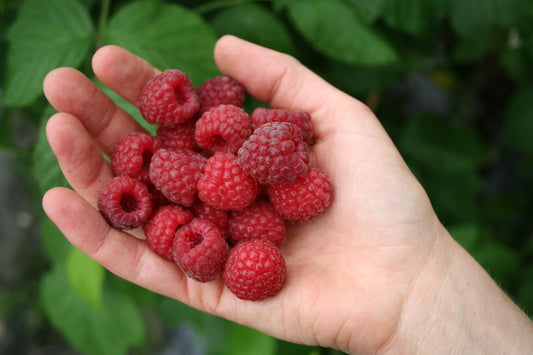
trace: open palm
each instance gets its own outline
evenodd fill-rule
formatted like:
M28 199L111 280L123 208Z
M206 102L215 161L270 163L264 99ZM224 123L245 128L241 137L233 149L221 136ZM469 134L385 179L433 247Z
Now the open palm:
M142 239L142 230L123 232L110 228L95 208L98 193L113 173L101 153L110 154L112 146L125 135L143 129L80 72L69 68L58 68L45 78L44 89L48 100L59 112L49 119L46 135L64 173L75 192L61 187L52 189L43 198L44 209L72 244L113 272L130 281L204 311L215 314L289 341L340 348L345 351L372 352L384 346L394 335L400 321L403 305L410 288L437 242L436 231L442 228L423 190L411 173L377 119L362 103L332 87L291 57L228 36L219 40L215 49L215 59L221 71L244 85L250 94L274 107L305 110L311 114L315 130L316 143L312 148L313 162L329 175L335 190L333 202L327 211L312 221L288 226L286 241L282 248L287 264L286 284L277 296L260 302L240 301L218 281L199 283L187 278L176 265L159 257L149 249ZM142 59L118 47L110 46L98 50L93 59L93 70L102 82L135 105L142 86L159 72Z

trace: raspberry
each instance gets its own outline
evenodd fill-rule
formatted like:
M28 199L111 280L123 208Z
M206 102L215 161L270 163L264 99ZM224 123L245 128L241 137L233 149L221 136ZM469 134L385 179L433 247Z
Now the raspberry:
M192 83L187 75L181 71L176 69L169 69L156 76L145 85L139 98L138 105L141 114L147 122L164 126L171 126L185 122L196 114L200 107L200 100Z
M227 211L216 208L211 206L198 199L192 207L192 210L195 216L201 218L209 220L217 226L221 232L222 235L225 239L227 236L227 231L229 220L229 216Z
M198 196L201 200L214 207L225 210L236 210L244 208L251 204L260 192L260 186L249 176L242 170L238 163L234 154L218 152L208 159L203 174L198 182Z
M309 168L306 174L293 182L276 185L269 185L267 188L267 193L274 207L285 219L295 222L299 222L307 220L321 213L330 205L332 198L332 186L327 176L319 168Z
M99 195L97 203L99 211L109 224L114 228L123 230L136 228L142 225L149 217L152 212L152 197L147 188L143 183L136 179L126 176L115 177L106 184Z
M260 239L255 239L241 242L230 250L223 275L225 284L231 292L239 298L244 300L257 301L276 295L282 287L285 279L285 274L286 268L284 259L279 249L271 241Z
M211 155L218 151L236 153L243 143L252 134L251 126L248 114L242 109L233 105L218 105L206 111L196 123L195 138L198 145Z
M194 217L191 211L187 210L175 205L167 205L159 208L154 211L148 220L144 223L143 227L146 237L146 241L150 248L159 255L169 260L173 260L172 250L174 237L178 229L182 226L190 222Z
M253 130L266 123L271 122L289 122L294 124L301 129L304 139L308 144L312 144L313 131L313 127L310 116L307 112L301 110L291 111L283 109L270 109L259 107L254 110L250 116Z
M211 108L223 104L231 104L242 108L245 100L245 90L243 86L234 80L226 76L219 76L210 79L201 84L196 90L200 100L201 105L198 115L202 114Z
M283 217L276 211L268 200L262 200L256 202L242 210L230 212L229 226L230 240L234 243L244 240L257 239L267 239L274 243L277 247L281 246L285 238L285 226Z
M195 126L195 120L189 120L184 123L174 126L169 127L165 126L159 126L156 133L157 137L161 140L162 146L166 148L182 148L197 151L195 150L200 150L194 138Z
M265 184L279 184L292 181L306 172L309 160L308 147L307 143L303 140L302 131L295 125L288 122L272 122L260 125L238 151L238 162L243 169L251 176L260 183Z
M172 202L187 207L192 206L195 202L197 190L197 183L201 175L206 162L206 158L194 151L183 149L170 149L162 148L153 155L150 167L150 179L158 190L159 190Z
M133 133L124 137L113 147L113 151L111 159L111 166L113 171L116 176L125 175L135 178L146 184L150 184L149 175L149 167L152 155L162 146L156 137L146 133Z
M199 218L194 218L191 222L180 228L176 233L173 246L173 256L175 261L185 273L188 277L201 282L205 282L216 279L222 274L228 250L228 246L217 227L209 221Z

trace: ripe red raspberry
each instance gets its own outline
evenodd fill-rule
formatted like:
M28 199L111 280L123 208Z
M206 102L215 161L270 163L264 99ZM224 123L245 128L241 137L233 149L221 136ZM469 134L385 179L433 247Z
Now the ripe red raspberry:
M210 79L201 84L196 90L200 100L201 105L198 114L202 114L211 108L223 104L231 104L239 107L243 107L245 99L245 90L243 86L234 80L226 76L219 76Z
M296 178L304 174L307 170L309 160L308 145L303 139L301 130L294 124L287 122L270 122L258 127L254 132L238 151L238 161L241 167L253 178L260 183L265 184L279 184L296 180Z
M194 151L183 149L170 149L162 148L153 155L150 167L150 179L158 190L159 190L172 202L187 207L192 206L195 202L197 190L197 184L206 163L206 158Z
M164 126L171 126L185 122L196 114L200 107L200 100L192 83L187 75L181 71L176 69L169 69L156 76L145 85L139 98L138 105L141 114L147 122Z
M312 144L313 130L313 125L309 114L303 110L290 111L283 109L271 109L259 107L254 110L250 116L253 130L266 123L271 122L289 122L294 124L301 129L304 139L308 144Z
M231 249L229 253L224 272L224 281L229 290L239 298L244 300L257 301L276 295L282 288L285 278L286 267L284 259L279 249L271 241L260 239L255 239L241 242Z
M236 210L244 208L251 204L255 199L261 190L259 185L241 169L234 154L218 152L208 159L203 174L198 182L198 196L201 200L214 207L225 210Z
M195 216L201 218L209 220L217 226L221 232L222 236L225 238L227 237L227 231L229 220L229 216L227 211L213 207L198 199L192 207L192 210Z
M165 126L159 126L157 130L156 136L160 139L163 147L168 148L182 148L196 151L200 149L196 143L194 136L196 120L189 120L184 123L174 126L169 127Z
M252 132L251 126L248 114L242 109L233 105L218 105L210 109L202 115L200 119L196 122L195 139L199 147L203 148L207 153L212 154L216 152L227 152L236 153L243 143L249 137Z
M155 210L143 226L146 237L146 241L150 248L159 255L169 260L173 260L172 247L173 249L173 241L177 230L184 225L189 223L194 217L191 211L182 208L176 205L165 205Z
M123 175L138 179L145 184L150 184L149 175L149 168L152 155L161 147L160 141L155 137L147 133L132 133L122 138L113 148L111 159L111 166L113 171L116 176Z
M254 239L267 239L274 243L278 247L280 248L285 238L285 225L283 217L276 211L268 200L261 200L255 202L251 205L241 210L231 212L229 222L229 226L230 240L236 244L240 241Z
M201 282L205 282L216 279L222 274L227 255L228 246L217 227L212 222L199 218L194 218L191 222L180 228L176 233L173 246L173 256L175 261L185 273L188 277Z
M106 184L99 195L97 203L99 211L109 224L114 228L123 230L136 228L142 225L149 217L152 212L152 197L147 188L143 183L136 179L126 176L115 177Z
M267 193L274 207L285 219L295 222L299 222L307 220L321 213L330 205L332 198L332 185L325 173L317 168L309 168L306 174L293 182L283 184L271 185L267 186Z

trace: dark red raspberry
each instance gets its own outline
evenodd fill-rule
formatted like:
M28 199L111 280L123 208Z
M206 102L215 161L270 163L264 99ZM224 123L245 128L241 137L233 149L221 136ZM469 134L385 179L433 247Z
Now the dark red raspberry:
M323 171L317 168L309 168L306 174L293 182L276 185L271 185L267 187L267 193L274 207L285 219L295 222L299 222L307 220L323 212L330 204L332 200L332 186L330 181Z
M216 279L222 274L227 256L228 246L217 227L212 222L199 218L195 218L189 223L182 227L177 231L174 239L173 252L173 256L175 261L185 273L188 277L201 282L205 282Z
M201 200L214 207L225 210L236 210L244 208L251 204L255 199L261 190L260 186L249 176L243 171L237 162L235 154L229 153L225 153L219 152L210 157L206 163L204 172L198 183L198 196Z
M227 211L223 210L213 207L198 199L192 207L192 210L195 216L201 218L206 219L214 223L218 227L222 235L225 239L227 236L227 231L229 220L229 216Z
M148 220L144 224L143 226L146 237L146 241L150 248L159 255L169 260L173 260L172 247L173 249L173 241L177 230L184 225L189 223L194 217L191 211L182 208L176 205L169 205L165 206L162 206L154 211Z
M160 141L155 137L147 133L132 133L122 138L113 148L111 159L111 166L113 171L116 176L123 175L138 179L145 184L149 184L149 168L152 155L161 147Z
M274 243L278 247L280 248L285 238L285 225L283 217L277 212L268 200L261 200L255 202L251 205L239 211L233 211L230 213L229 226L230 240L235 244L240 241L254 239L267 239Z
M212 154L216 152L230 152L236 154L238 150L252 132L251 126L248 114L242 109L233 105L218 105L210 109L202 115L200 119L196 122L195 139L199 147L203 148L207 153Z
M183 149L170 149L162 148L153 155L150 167L150 179L158 190L159 190L172 202L187 207L192 206L196 200L197 184L206 163L206 158L194 151Z
M309 114L303 110L290 111L283 109L269 109L267 108L259 107L254 110L250 116L253 130L266 123L271 122L286 122L293 123L301 129L304 139L308 144L312 144L313 132L313 125Z
M136 179L126 176L115 177L106 184L99 195L97 203L99 211L106 220L112 227L123 230L132 229L141 226L149 217L152 212L152 197L147 188L143 183Z
M309 149L307 144L303 139L301 130L294 124L287 122L270 122L258 127L254 132L238 151L238 161L241 167L253 178L261 184L278 184L293 181L307 171L309 159Z
M239 107L243 107L245 99L245 90L243 86L234 80L226 76L219 76L210 79L201 84L197 89L197 93L200 99L201 106L199 112L199 116L211 108L223 104L231 104Z
M281 289L285 280L285 276L286 268L284 259L281 252L272 242L262 239L255 239L241 242L231 249L229 253L224 272L224 281L229 290L239 298L244 300L257 301L270 297L275 296Z
M168 148L182 148L196 151L200 149L199 148L195 140L195 127L196 121L190 120L178 125L169 127L165 126L159 126L156 133L157 137L161 140L163 147Z
M147 122L164 126L173 126L185 122L196 114L200 107L200 100L192 83L187 75L181 71L176 69L168 69L156 76L145 85L139 98L138 105L141 114Z

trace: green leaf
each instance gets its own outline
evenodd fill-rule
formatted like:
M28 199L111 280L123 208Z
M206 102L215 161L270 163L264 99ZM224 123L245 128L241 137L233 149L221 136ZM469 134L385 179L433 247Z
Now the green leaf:
M75 0L51 0L47 1L33 0L27 0L22 3L16 20L8 32L7 37L9 44L9 49L7 55L7 73L6 84L3 101L6 106L21 106L29 104L42 93L42 82L46 74L51 70L60 66L68 66L77 67L83 61L92 43L94 28L86 8Z
M383 14L386 4L388 0L349 0L349 2L353 7L358 16L363 22L368 23L372 23Z
M385 22L390 26L402 30L411 34L415 34L419 33L423 30L425 17L423 11L423 7L422 0L412 0L408 1L400 0L387 0L384 13Z
M449 0L450 18L452 26L461 36L468 37L485 37L487 32L499 27L508 27L519 22L525 12L527 1L519 0Z
M139 123L143 127L149 132L155 136L157 129L157 125L151 124L146 121L142 116L139 111L137 107L126 100L115 92L104 85L99 81L95 80L97 85L111 98L116 105L120 107Z
M464 224L452 226L448 228L449 233L451 234L456 241L468 251L471 252L475 249L479 241L479 237L480 229L478 225L469 223L470 224Z
M478 175L471 172L462 172L450 174L434 170L426 173L427 174L422 181L422 184L426 190L431 200L436 212L440 219L447 224L452 223L466 223L470 222L478 217L479 211L478 201L482 185L482 181Z
M64 263L67 257L70 253L70 251L73 247L63 235L57 227L48 217L43 214L43 217L41 221L41 225L42 241L45 253L48 258L54 265Z
M529 154L533 153L533 139L531 139L531 132L533 132L533 105L531 104L533 101L533 86L525 86L517 90L511 97L505 108L503 116L503 135L506 145L512 148Z
M391 46L373 30L361 22L351 8L339 0L309 0L291 2L288 6L288 13L291 20L310 45L323 54L337 60L353 64L376 65L391 63L397 59L397 55Z
M500 282L504 282L512 276L519 268L521 260L517 252L503 244L488 240L480 246L480 248L473 253L474 258L479 262L496 281Z
M74 290L69 282L64 265L57 265L42 280L40 292L46 314L52 323L63 335L70 344L81 353L86 354L112 355L121 354L126 354L128 349L133 346L138 346L143 343L145 332L143 321L131 299L122 293L105 289L102 299L102 309L96 309L90 305Z
M37 142L33 150L33 172L37 179L41 193L43 194L51 188L59 186L68 187L69 185L62 172L55 156L49 145L46 135L46 123L48 119L55 111L49 106L45 111L40 124Z
M75 248L71 248L70 252L67 258L66 263L67 273L69 281L75 291L93 307L96 309L102 309L102 300L103 284L105 276L105 271L103 267L92 259Z
M294 50L290 35L279 18L272 12L261 6L250 4L244 4L231 7L217 14L213 19L211 23L217 35L231 34L257 44L283 52L293 54Z
M110 19L104 39L105 43L119 45L142 57L159 69L175 68L184 71L196 85L210 78L219 74L212 55L216 38L211 29L199 15L181 6L159 2L143 1L137 1L124 6Z
M228 322L226 328L226 333L224 345L220 353L230 355L239 355L243 354L254 355L271 355L275 353L276 345L275 339L270 336L247 327L242 326L236 323Z
M408 122L401 139L401 145L404 152L419 163L434 171L438 171L442 173L452 173L469 171L478 167L485 161L487 152L475 130L471 128L463 126L451 124L430 116L421 116Z

